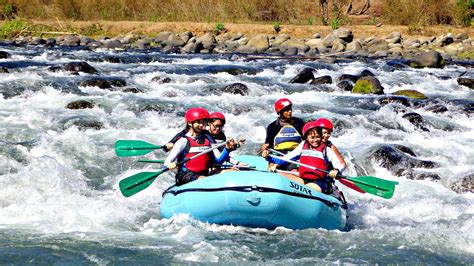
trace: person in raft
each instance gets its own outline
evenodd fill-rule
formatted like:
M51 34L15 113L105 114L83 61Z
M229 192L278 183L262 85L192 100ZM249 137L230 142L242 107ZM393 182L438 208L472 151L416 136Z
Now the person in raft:
M316 122L322 129L322 141L326 146L327 147L332 149L341 163L342 163L344 170L347 166L347 165L343 157L337 148L329 139L331 137L333 129L333 125L331 121L325 118L320 118L316 120Z
M289 160L300 160L300 163L315 167L316 168L328 171L329 164L332 164L334 169L329 170L329 174L303 166L299 166L299 182L306 185L311 188L323 193L329 194L332 193L332 184L335 177L343 172L344 166L338 158L334 151L325 145L322 140L322 128L316 121L312 121L305 124L303 130L303 134L304 140L291 152L282 157ZM277 164L285 164L286 162L278 159L274 159ZM274 165L269 168L270 171L275 171L278 165Z
M276 120L269 124L266 130L266 137L265 142L262 146L262 156L266 158L269 162L269 168L275 163L271 157L268 157L269 152L268 147L286 154L296 148L302 140L302 130L305 122L302 119L292 116L292 107L293 103L287 98L283 98L276 101L274 105L274 108L279 117ZM284 165L277 165L278 169L290 171L295 170L298 168L295 164L286 164Z
M209 114L209 121L207 129L203 130L203 134L208 138L212 146L218 145L226 141L227 137L223 131L226 121L224 114L220 112L214 112ZM188 132L188 127L187 127L175 135L163 148L165 151L169 151L173 148L174 144ZM237 161L230 153L228 161L234 165L247 166L247 164ZM220 158L220 153L223 151L224 147L222 147L217 150L214 150L213 152L216 158ZM236 147L237 148L244 144L246 140L244 138L240 138Z
M218 145L225 141L226 141L226 137L223 131L226 121L224 114L218 112L214 112L210 114L210 118L208 132L207 136L211 142L212 146ZM244 166L248 166L248 164L240 162L234 157L231 152L227 161L234 165ZM246 139L240 138L237 143L236 148L238 148L245 143ZM221 153L224 147L218 149Z
M206 138L204 129L210 117L209 112L202 108L190 108L185 115L186 128L188 129L187 133L182 137L177 140L164 162L165 166L172 170L178 167L177 173L175 177L177 185L182 185L200 178L203 178L209 175L209 170L213 163L221 164L228 159L229 151L235 149L235 142L232 138L227 142L219 157L217 157L211 152L206 153L196 158L178 166L177 163L193 156L203 151L211 148L211 144L208 138Z

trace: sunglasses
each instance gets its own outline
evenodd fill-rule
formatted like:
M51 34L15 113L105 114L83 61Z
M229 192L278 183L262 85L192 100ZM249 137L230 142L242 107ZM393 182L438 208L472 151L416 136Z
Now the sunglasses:
M212 123L211 124L212 126L217 129L223 129L224 125L216 125Z

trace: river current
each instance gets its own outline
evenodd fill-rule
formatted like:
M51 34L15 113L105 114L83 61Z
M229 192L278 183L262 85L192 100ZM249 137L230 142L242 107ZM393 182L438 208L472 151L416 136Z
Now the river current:
M335 63L313 60L260 59L251 61L237 55L185 55L163 54L158 51L115 51L2 45L0 50L10 53L10 58L0 60L0 66L7 67L10 73L0 73L0 264L150 264L200 262L293 264L336 263L362 264L415 263L438 264L474 264L474 195L470 193L458 194L449 188L453 182L474 172L474 122L466 107L474 104L474 91L457 84L458 75L474 77L472 69L451 63L442 69L418 69L393 67L384 60L345 60ZM197 106L225 113L228 122L225 127L226 136L247 137L247 144L236 153L253 155L264 140L266 126L276 118L272 104L280 97L290 98L294 104L294 115L307 120L324 116L336 122L336 129L332 139L348 162L347 176L370 175L399 182L393 198L388 200L357 192L340 185L349 203L347 230L331 231L320 229L292 230L282 228L271 230L206 224L183 215L164 220L159 217L160 194L174 182L172 174L161 174L148 189L125 199L116 188L119 180L145 169L158 169L159 165L139 163L136 157L118 158L114 151L114 142L121 139L139 139L158 145L163 144L184 127L183 114L188 107ZM340 90L336 85L289 84L291 79L305 67L315 68L315 76L329 75L334 79L343 74L356 74L369 69L381 82L387 94L403 89L416 89L447 108L447 112L437 113L421 107L401 107L395 103L381 106L379 96L354 94ZM440 176L439 180L414 180L395 175L373 160L366 160L367 149L378 144L398 144L411 148L419 159L434 161L439 165L427 171ZM92 77L123 80L138 93L127 92L123 89L104 89L80 86L81 81ZM56 66L83 60L98 70L99 74L73 73L62 70L51 71ZM421 130L402 117L401 108L421 114L427 130ZM222 93L221 88L239 82L248 86L248 95ZM68 102L86 100L94 103L94 107L86 109L67 109ZM142 157L150 159L164 159L166 155L162 150Z

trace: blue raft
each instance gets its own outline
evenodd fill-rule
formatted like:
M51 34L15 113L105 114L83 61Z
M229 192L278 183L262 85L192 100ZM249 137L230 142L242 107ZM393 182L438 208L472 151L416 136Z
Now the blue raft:
M226 172L191 182L181 186L174 186L165 191L160 206L160 213L162 218L169 218L176 214L188 214L198 220L211 223L273 229L280 226L292 229L321 228L343 230L346 224L346 204L336 196L323 194L288 179L276 173L271 173L261 170L267 165L255 156L241 156L238 160L248 162L252 165L257 165L258 170Z

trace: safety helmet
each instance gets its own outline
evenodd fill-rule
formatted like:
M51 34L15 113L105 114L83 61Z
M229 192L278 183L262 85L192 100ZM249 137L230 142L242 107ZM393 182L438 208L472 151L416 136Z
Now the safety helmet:
M315 128L319 127L317 123L317 121L309 121L311 122L307 122L304 126L302 131L303 135L303 137L306 137L307 132L312 129Z
M280 98L282 99L277 100L274 105L275 110L277 114L284 108L292 105L292 103L289 99L285 98Z
M209 112L206 110L202 108L191 108L187 110L185 116L185 121L186 123L191 122L198 120L205 119L209 119Z
M210 119L217 119L221 120L224 125L226 122L226 120L224 114L223 114L220 112L214 112L209 115L210 117Z
M316 120L316 122L318 125L318 127L324 128L328 129L332 131L333 129L333 125L331 121L325 118L320 118Z

